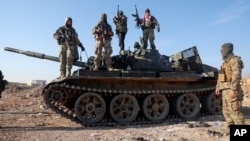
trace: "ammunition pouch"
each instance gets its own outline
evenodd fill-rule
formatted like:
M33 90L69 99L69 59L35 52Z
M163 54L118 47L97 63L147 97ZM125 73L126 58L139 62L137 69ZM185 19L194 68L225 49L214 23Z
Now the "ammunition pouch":
M221 73L219 73L218 76L218 81L221 82L225 82L226 80L225 74Z
M230 89L230 82L219 82L218 88L219 90Z

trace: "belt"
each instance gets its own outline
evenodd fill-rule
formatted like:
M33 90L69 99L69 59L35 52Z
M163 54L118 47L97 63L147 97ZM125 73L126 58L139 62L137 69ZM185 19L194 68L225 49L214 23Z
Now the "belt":
M154 28L148 27L144 27L144 29L152 29Z
M68 45L75 45L75 43L73 42L69 42ZM66 43L62 43L61 45L66 45Z

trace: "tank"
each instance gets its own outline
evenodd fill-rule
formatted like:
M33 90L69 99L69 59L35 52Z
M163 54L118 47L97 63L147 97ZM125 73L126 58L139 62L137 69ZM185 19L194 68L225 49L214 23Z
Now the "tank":
M106 71L105 57L103 56L100 62L100 70L93 71L93 56L88 58L87 62L74 61L74 65L80 66L81 68L73 72L72 76L61 79L56 79L46 85L42 92L44 100L48 107L65 117L82 125L87 127L98 126L136 125L153 124L164 122L170 119L185 119L189 120L201 116L217 114L221 114L222 104L221 97L214 94L218 73L217 69L209 65L203 64L196 46L191 47L170 56L160 54L158 50L146 49L142 49L136 41L134 51L126 50L117 55L112 56L112 65L114 71ZM23 54L30 56L60 62L57 57L50 56L43 54L6 47L5 50Z

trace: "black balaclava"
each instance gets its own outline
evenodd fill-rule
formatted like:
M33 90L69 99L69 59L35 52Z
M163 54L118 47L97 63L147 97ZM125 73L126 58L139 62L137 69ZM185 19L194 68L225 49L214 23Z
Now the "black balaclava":
M231 43L224 43L221 48L221 53L223 60L226 60L229 56L233 54L233 44Z
M101 13L101 22L106 23L107 23L107 16L104 12L102 15Z

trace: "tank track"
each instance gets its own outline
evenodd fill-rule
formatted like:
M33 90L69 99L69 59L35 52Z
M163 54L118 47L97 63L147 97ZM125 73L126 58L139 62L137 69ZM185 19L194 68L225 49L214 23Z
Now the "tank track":
M105 115L101 121L90 125L86 125L82 123L81 122L77 117L74 111L75 110L70 109L62 104L60 104L60 102L52 100L48 98L50 94L50 90L54 88L60 89L62 91L67 91L71 93L70 95L73 93L78 95L79 96L83 93L90 92L94 92L99 93L104 97L110 97L113 95L122 93L125 94L129 94L135 96L136 98L137 99L145 94L157 93L164 94L168 98L172 99L176 97L177 94L186 93L193 93L202 99L202 95L208 93L213 92L215 88L216 87L201 88L197 89L177 90L149 90L145 91L123 90L116 90L100 89L83 87L61 83L52 83L47 86L43 91L43 99L47 106L52 110L66 118L69 119L74 122L86 127L101 127L105 126L110 127L127 126L142 125L147 125L163 123L167 123L171 121L174 122L182 121L186 121L186 119L181 118L179 115L173 112L168 115L164 120L158 121L152 121L148 120L145 116L140 116L135 119L136 120L125 125L120 123L115 122L110 116L106 117ZM206 116L211 115L211 114L207 112L202 108L201 107L198 117ZM203 102L201 99L201 103ZM173 103L169 103L172 104L173 106Z

